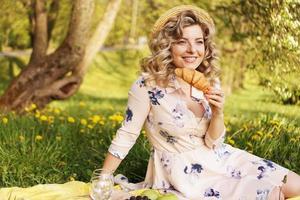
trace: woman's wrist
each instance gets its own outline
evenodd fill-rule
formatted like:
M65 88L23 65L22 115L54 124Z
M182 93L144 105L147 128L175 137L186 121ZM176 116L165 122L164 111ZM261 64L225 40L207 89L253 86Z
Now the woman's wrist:
M214 112L212 113L212 117L217 118L223 118L224 116L223 111L218 111L220 112Z

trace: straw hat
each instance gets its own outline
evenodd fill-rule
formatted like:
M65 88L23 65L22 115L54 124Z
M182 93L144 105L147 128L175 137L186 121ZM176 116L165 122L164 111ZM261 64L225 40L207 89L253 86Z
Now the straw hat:
M211 33L213 34L215 31L215 27L214 23L212 19L206 11L198 7L191 5L181 5L179 6L173 7L173 8L167 11L162 15L159 18L155 23L151 32L151 33L150 37L153 38L164 26L169 19L173 17L177 16L181 13L185 11L191 11L199 18L201 22L205 23L208 27Z

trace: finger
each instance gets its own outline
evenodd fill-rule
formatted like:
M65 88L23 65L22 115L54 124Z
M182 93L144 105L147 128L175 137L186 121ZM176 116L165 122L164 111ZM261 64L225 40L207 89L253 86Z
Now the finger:
M219 108L220 108L224 107L222 105L222 103L220 103L214 100L210 99L209 98L208 102L213 105Z
M212 90L211 90L207 93L210 94L215 94L223 97L224 96L224 92L222 90L214 89Z
M222 97L218 95L206 95L207 98L210 99L220 102L223 102L224 101L224 97Z

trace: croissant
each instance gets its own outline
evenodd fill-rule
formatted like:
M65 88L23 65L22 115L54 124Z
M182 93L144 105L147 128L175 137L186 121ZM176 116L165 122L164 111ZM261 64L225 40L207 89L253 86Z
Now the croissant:
M187 68L176 68L175 70L175 74L179 77L193 86L198 89L205 93L207 93L209 89L210 85L210 84L204 75L204 74L196 70Z

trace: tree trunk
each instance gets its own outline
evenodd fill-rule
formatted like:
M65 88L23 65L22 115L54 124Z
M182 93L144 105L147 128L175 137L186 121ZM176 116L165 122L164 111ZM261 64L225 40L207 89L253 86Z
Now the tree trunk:
M68 94L74 94L74 87L78 82L75 77L72 77L72 72L77 65L81 62L84 56L89 31L89 27L92 16L94 4L94 0L73 0L73 7L67 35L61 46L52 54L40 57L29 64L11 83L0 99L0 109L3 111L7 111L14 110L18 112L22 111L27 106L34 102L39 107L43 107L54 99L64 99L70 96Z
M76 0L73 4L73 8L67 36L61 46L53 53L43 58L31 63L20 73L18 77L13 80L11 84L0 99L0 110L7 111L14 110L18 112L23 112L24 108L32 103L36 104L40 109L53 100L59 100L66 99L76 93L80 86L88 66L104 42L111 29L122 0L113 0L109 2L103 18L98 25L92 37L88 40L89 36L88 32L93 6L93 0Z
M93 58L97 53L99 50L103 45L108 34L112 28L114 23L113 23L120 8L120 7L122 0L111 0L108 5L106 9L106 11L101 22L97 25L96 29L91 38L89 41L84 58L77 68L78 69L76 72L78 75L79 73L81 77L83 77L87 69Z

